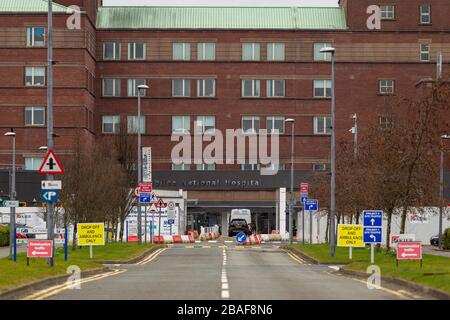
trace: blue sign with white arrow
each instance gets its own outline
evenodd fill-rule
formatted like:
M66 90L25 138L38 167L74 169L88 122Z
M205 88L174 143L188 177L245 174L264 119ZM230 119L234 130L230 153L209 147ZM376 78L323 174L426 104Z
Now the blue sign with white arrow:
M364 227L364 242L367 243L382 243L382 227Z
M301 195L300 202L304 204L305 204L308 199L308 194L302 193Z
M41 198L43 202L52 203L56 203L60 201L60 190L42 190L41 193Z
M305 210L312 211L318 211L318 200L316 200L310 199L305 202Z
M363 223L364 227L382 227L382 223L383 211L379 210L375 210L369 211L371 210L365 210L367 211L363 211Z
M149 193L140 193L140 195L139 200L141 204L150 204L152 199L152 195Z
M236 238L238 243L240 243L241 244L246 242L247 241L247 237L245 233L241 232L237 235L237 237Z

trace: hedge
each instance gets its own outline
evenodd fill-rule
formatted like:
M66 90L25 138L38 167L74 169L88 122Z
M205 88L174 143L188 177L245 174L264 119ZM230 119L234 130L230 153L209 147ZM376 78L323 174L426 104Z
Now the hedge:
M9 227L4 227L0 226L0 247L9 246Z
M444 231L443 236L443 247L445 250L449 250L450 248L450 228L448 228Z

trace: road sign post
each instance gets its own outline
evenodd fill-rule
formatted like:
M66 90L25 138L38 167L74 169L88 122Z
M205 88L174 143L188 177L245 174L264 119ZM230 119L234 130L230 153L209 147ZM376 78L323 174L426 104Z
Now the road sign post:
M363 213L364 238L364 242L371 244L371 263L373 264L375 261L374 255L375 257L374 250L375 244L382 243L382 224L383 210L364 210Z
M412 242L399 242L398 244L396 262L397 268L399 260L420 260L420 266L422 269L422 249L421 242L419 241L416 241Z
M93 246L105 246L105 240L104 223L81 223L77 225L78 235L78 246L90 246L90 258L93 259Z

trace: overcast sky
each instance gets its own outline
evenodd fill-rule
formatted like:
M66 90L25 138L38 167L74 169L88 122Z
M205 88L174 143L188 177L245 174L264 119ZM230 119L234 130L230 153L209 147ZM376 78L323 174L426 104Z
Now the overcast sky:
M166 6L174 5L177 6L336 6L338 1L339 0L104 0L104 5L143 5Z

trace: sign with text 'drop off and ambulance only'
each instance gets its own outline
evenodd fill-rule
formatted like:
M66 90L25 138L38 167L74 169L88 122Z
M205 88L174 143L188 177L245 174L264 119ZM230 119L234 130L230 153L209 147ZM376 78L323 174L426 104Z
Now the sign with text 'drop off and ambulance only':
M338 224L338 241L337 243L338 247L364 247L365 245L363 239L363 225L356 225Z
M105 245L104 223L81 223L77 224L78 234L78 246L101 246Z

